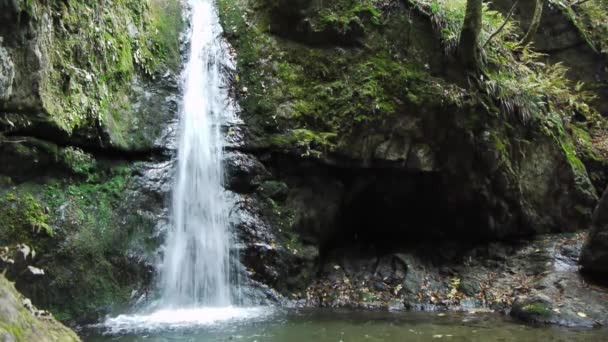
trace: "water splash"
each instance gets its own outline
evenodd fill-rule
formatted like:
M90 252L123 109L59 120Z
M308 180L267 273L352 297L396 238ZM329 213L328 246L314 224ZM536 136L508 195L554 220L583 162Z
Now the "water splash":
M255 320L262 320L271 316L274 312L266 308L212 307L205 308L183 309L159 310L149 314L137 315L120 315L114 318L109 318L101 325L91 327L96 329L102 328L105 334L109 335L130 334L143 332L148 333L167 330L198 329L207 327L207 328L223 324L229 324L233 325L239 322Z
M168 236L161 273L162 303L171 307L229 306L234 292L230 277L230 251L231 239L227 217L228 205L224 196L222 159L223 139L220 128L235 113L230 107L223 67L231 59L221 37L222 30L213 0L189 0L191 12L190 51L182 77L184 94L181 112L178 164L172 203L173 224Z

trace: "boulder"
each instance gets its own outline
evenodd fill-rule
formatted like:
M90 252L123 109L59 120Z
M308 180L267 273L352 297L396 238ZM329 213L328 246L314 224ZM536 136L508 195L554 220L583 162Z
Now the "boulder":
M590 273L608 275L608 190L607 188L595 210L592 221L592 227L588 238L583 248L580 259L580 263L585 271Z

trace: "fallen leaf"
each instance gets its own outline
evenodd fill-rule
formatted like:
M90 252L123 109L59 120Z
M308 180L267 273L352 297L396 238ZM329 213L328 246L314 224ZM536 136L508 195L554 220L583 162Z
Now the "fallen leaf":
M587 316L585 313L581 312L577 312L577 314L579 317L586 318Z

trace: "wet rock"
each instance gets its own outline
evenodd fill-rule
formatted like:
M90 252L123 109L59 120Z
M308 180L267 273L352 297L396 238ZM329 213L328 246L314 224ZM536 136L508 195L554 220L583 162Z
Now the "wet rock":
M607 188L595 210L592 223L592 227L584 247L580 258L580 262L584 270L590 273L599 274L604 276L608 276L608 188Z
M6 101L11 96L12 92L12 87L15 74L14 67L13 63L7 51L2 46L2 37L0 37L0 101Z
M521 297L517 298L513 305L511 312L512 316L527 322L534 323L546 323L551 321L553 314L552 310L553 304L549 297L539 294L538 295Z
M548 296L538 293L529 295L518 297L513 304L511 311L511 316L528 323L539 324L550 324L571 327L590 328L594 326L594 322L590 319L582 312L574 312L569 306L564 306L558 307Z
M270 177L270 174L263 164L256 158L251 155L235 151L226 153L225 158L226 182L227 188L239 193L249 193L261 185L263 181Z

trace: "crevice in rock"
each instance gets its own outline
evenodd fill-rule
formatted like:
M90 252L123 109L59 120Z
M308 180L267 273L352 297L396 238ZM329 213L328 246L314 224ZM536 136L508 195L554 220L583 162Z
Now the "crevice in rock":
M110 146L96 145L82 141L75 141L65 137L61 137L54 134L41 134L37 131L14 131L5 133L4 134L5 137L11 139L7 142L19 143L19 139L26 139L31 138L48 143L50 143L62 148L72 147L77 148L96 157L108 160L123 161L152 161L165 160L171 158L171 152L165 148L159 147L152 147L145 149L124 149L114 146Z

